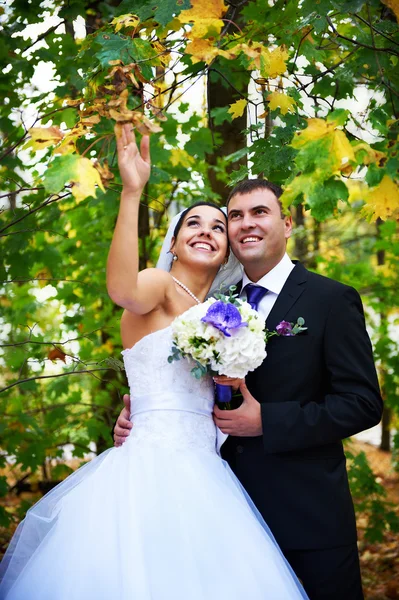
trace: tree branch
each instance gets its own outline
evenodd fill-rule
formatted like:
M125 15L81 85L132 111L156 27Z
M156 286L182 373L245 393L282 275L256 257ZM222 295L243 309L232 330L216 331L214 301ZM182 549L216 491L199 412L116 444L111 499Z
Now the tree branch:
M65 25L65 20L64 20L59 23L51 27L45 32L41 34L23 50L22 50L21 54L25 53L28 50L37 43L45 38L50 34L54 32L56 29L62 25Z
M30 215L47 206L53 203L70 195L71 191L63 195L57 195L57 197L53 198L54 195L52 195L44 202L36 208L30 210L17 219L16 219L1 229L0 230L0 234L7 229L12 226L24 219Z
M347 37L340 34L339 33L333 24L330 17L326 15L326 19L335 34L338 38L343 39L357 46L362 47L380 52L387 52L399 57L399 53L389 48L383 48L375 47L359 42L356 40Z
M361 21L365 24L369 26L372 30L386 39L390 42L398 46L399 46L399 43L397 42L392 38L391 38L379 30L366 20L356 13L352 13L354 17L355 17Z
M97 368L92 370L70 371L66 372L55 375L39 376L27 378L13 383L0 389L0 393L12 388L13 387L18 386L26 382L33 381L40 379L45 379L62 377L70 375L85 374L90 374L99 371L108 371L110 368Z
M44 345L61 346L82 339L87 339L91 335L108 327L104 328L98 328L92 331L77 337L68 339L62 342L48 341L37 341L29 339L19 342L3 344L0 344L0 348L7 347L21 346L28 344Z

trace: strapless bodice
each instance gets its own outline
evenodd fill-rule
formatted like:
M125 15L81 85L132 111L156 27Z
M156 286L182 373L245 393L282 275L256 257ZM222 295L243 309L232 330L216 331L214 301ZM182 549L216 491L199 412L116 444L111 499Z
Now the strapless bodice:
M131 412L132 416L151 410L180 410L210 415L212 411L214 402L214 388L212 378L204 377L198 380L191 373L194 364L187 359L183 359L169 363L167 357L171 354L172 344L172 330L170 326L146 336L136 343L134 347L122 352L131 395L133 399L131 406Z
M183 359L170 363L168 359L172 348L172 328L170 326L144 337L131 348L122 352L131 395L131 419L134 425L131 436L132 440L171 447L188 448L186 447L203 448L214 451L216 446L219 447L224 435L217 431L212 419L212 413L214 402L214 386L211 377L195 378L191 373L194 364L188 359Z

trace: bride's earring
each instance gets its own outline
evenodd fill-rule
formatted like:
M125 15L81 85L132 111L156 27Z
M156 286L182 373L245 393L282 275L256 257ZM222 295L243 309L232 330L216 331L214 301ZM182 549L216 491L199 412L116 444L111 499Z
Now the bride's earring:
M178 260L178 256L177 255L173 253L173 256L172 261L175 262Z
M222 270L226 269L229 259L230 253L228 253L225 258L220 268L220 270Z

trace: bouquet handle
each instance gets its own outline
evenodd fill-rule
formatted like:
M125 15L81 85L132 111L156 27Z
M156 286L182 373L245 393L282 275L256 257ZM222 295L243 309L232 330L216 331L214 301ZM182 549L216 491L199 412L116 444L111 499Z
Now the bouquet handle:
M215 383L215 387L216 395L216 400L220 408L228 410L232 409L231 408L232 392L232 387L230 386Z

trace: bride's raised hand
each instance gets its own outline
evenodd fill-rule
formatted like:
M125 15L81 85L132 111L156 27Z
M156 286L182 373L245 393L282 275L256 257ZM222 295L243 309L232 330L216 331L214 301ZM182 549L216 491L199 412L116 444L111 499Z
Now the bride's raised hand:
M139 151L131 124L125 124L121 127L117 124L115 127L115 132L117 144L118 158L118 164L123 185L123 191L128 192L141 194L141 193L149 178L151 166L150 157L149 136L143 136L141 140Z

